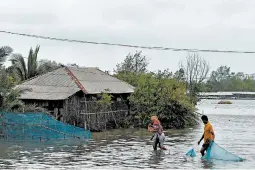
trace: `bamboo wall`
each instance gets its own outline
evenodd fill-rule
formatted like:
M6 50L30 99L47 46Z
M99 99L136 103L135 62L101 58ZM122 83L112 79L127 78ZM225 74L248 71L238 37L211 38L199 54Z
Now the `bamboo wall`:
M98 101L91 101L89 96L85 97L80 97L82 96L75 95L64 101L63 107L63 111L60 113L63 115L62 119L64 122L72 124L81 127L83 127L92 131L103 131L107 129L110 129L117 128L123 125L125 121L125 117L129 114L129 110L127 102L123 101L112 101L110 105L105 105Z
M57 120L61 121L93 131L103 131L107 129L117 128L121 126L125 123L125 118L129 113L129 106L126 99L127 99L128 94L124 94L123 97L119 94L115 96L113 96L113 100L110 105L106 106L99 102L95 95L88 95L86 96L82 93L77 93L65 100L56 101L30 100L25 100L25 104L35 104L40 107L44 108L46 112L54 116ZM125 98L119 101L118 102L117 97Z

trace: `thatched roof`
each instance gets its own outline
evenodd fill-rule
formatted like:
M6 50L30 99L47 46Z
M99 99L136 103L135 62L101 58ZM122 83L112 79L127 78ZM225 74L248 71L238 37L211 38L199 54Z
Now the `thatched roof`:
M21 99L47 100L63 100L81 90L71 78L71 76L67 74L65 67L61 67L61 68L43 75L38 76L27 81L17 86L19 88L29 88L31 91L25 91L25 93L21 94ZM67 67L72 73L79 81L85 89L88 94L98 94L102 92L115 94L130 93L134 92L134 87L129 84L109 75L102 71L96 68L85 68Z

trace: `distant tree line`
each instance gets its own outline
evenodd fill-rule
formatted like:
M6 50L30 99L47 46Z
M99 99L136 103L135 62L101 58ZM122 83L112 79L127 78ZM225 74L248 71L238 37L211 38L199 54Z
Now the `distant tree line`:
M204 92L208 92L227 91L249 91L254 92L255 90L255 82L254 77L247 75L246 74L242 72L238 72L236 73L231 71L231 68L226 66L221 66L214 71L213 70L208 80L202 85L200 90Z

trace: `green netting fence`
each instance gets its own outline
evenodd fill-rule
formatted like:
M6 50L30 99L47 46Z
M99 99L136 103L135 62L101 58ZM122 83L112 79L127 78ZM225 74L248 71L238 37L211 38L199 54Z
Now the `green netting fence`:
M38 140L43 141L43 140L66 139L72 139L70 138L78 139L82 139L84 140L91 139L91 132L88 130L67 124L66 124L55 119L49 115L45 113L18 113L0 112L0 133L2 138L8 140Z

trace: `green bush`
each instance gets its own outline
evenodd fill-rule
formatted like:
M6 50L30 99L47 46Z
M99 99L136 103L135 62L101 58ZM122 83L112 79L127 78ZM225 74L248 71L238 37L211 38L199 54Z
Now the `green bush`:
M156 76L154 73L142 73L138 74L130 73L122 73L119 75L117 77L128 82L136 87L135 91L129 98L131 105L131 110L134 122L138 123L137 126L146 127L150 121L150 117L153 115L157 115L165 128L183 128L187 126L194 125L196 122L196 115L194 114L195 106L190 103L189 98L185 95L186 89L185 83L177 81L175 78L164 78Z

